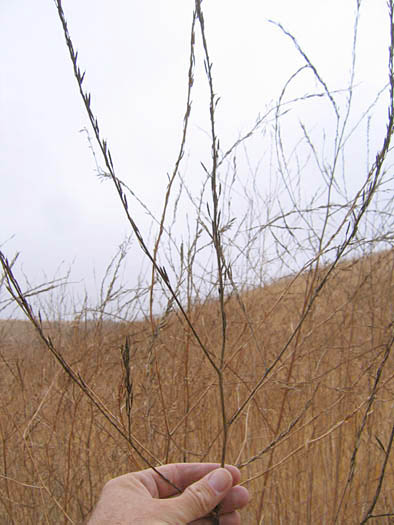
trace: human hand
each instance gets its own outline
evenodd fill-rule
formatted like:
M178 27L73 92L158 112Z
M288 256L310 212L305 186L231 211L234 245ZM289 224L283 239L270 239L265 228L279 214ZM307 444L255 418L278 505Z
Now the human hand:
M181 463L161 466L156 469L183 492L179 496L175 488L165 481L152 469L131 473L110 480L104 487L96 507L87 525L187 525L193 521L193 525L212 525L212 519L207 516L219 504L220 525L240 525L240 516L236 510L245 506L249 498L247 489L237 485L240 480L240 471L231 465L220 469L218 464L206 463Z

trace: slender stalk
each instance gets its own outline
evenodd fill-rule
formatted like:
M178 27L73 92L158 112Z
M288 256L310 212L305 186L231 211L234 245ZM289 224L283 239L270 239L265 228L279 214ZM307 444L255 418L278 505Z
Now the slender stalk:
M375 494L373 500L364 517L360 523L360 525L364 525L370 519L386 516L394 516L394 513L379 515L373 515L373 511L375 507L379 497L381 490L385 474L386 469L390 455L394 439L394 424L392 428L388 446L385 452L385 457L382 466L381 472Z
M164 226L172 188L174 182L179 172L179 167L184 155L189 121L192 105L191 97L194 80L194 72L195 56L194 52L195 40L195 31L196 13L194 10L192 21L190 43L190 54L188 76L188 84L186 108L184 116L182 136L179 152L176 160L174 169L168 183L164 200L164 204L159 226L159 231L153 250L152 258L156 263L160 243L164 230ZM152 264L152 270L150 294L150 298L149 302L150 306L150 320L153 328L154 323L153 318L153 295L156 269L154 264Z
M211 220L211 234L216 256L218 287L219 306L221 317L221 346L219 366L215 370L218 376L220 401L222 419L223 439L221 463L224 467L226 455L228 434L228 428L224 387L224 379L223 375L227 334L227 323L225 305L224 275L226 268L222 246L220 228L220 217L219 202L220 186L218 190L218 175L217 171L218 167L219 141L216 134L215 123L215 110L219 99L215 94L213 86L212 63L210 59L205 31L205 23L201 5L203 0L196 0L196 11L200 26L205 58L204 64L209 86L210 96L210 103L211 147L212 165L210 173L211 185L211 192L213 207L213 212L210 216Z
M334 520L334 523L337 523L339 519L339 515L342 509L347 491L349 490L354 478L356 467L357 454L361 443L361 438L366 426L369 414L376 397L378 388L384 368L389 357L394 343L394 335L391 335L389 342L387 343L383 358L379 366L376 374L374 383L364 414L362 422L356 436L356 441L350 462L348 477L338 506ZM376 499L375 503L371 508L371 513L375 505L380 491L378 484L378 489L375 495ZM379 484L382 483L385 470L385 464L380 477ZM368 510L367 517L369 512Z

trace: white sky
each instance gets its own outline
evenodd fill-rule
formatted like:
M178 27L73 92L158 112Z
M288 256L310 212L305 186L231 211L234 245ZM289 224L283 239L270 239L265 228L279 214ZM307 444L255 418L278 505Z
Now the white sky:
M18 271L23 271L34 284L54 276L64 260L60 275L72 263L72 280L93 293L93 269L99 277L129 229L110 182L100 182L95 175L95 166L85 133L79 131L89 125L78 91L54 2L50 0L0 0L1 31L0 36L0 246L10 258L17 251L21 252ZM117 173L155 213L159 210L168 174L172 171L178 150L185 107L191 18L194 2L190 0L114 0L64 0L63 6L82 70L86 70L85 87L92 92L92 107L99 120L103 136L108 139ZM244 132L250 128L271 102L276 100L284 83L303 63L290 41L268 19L278 21L294 34L331 89L346 88L349 78L356 0L204 0L203 5L216 91L220 97L217 118L221 147L224 151ZM357 109L365 109L386 82L388 35L386 0L364 0L361 14L357 77L358 88ZM199 160L208 161L210 154L207 90L200 52L198 51L189 142L181 174L191 182L202 174ZM135 243L125 278L132 283L139 271L140 261L139 248ZM135 217L143 232L148 232L152 222L141 209L136 209ZM322 127L327 115L308 114ZM380 142L383 129L376 120L376 141ZM386 111L382 104L380 125L385 127ZM261 145L249 155L258 162ZM316 85L310 76L307 90ZM298 85L301 95L305 85Z

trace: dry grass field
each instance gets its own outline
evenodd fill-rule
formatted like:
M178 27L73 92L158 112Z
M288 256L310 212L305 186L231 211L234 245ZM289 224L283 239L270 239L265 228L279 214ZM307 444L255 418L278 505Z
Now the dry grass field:
M18 254L5 255L0 241L0 313L17 303L29 321L0 320L0 525L85 524L105 481L127 472L172 462L224 462L238 465L252 502L241 513L245 525L314 524L394 524L394 465L391 452L394 439L394 221L392 162L394 127L394 0L387 1L387 84L370 102L352 107L357 85L358 29L362 2L356 1L348 81L330 88L295 38L279 23L274 23L296 49L301 61L266 114L228 148L221 150L216 119L217 96L201 1L195 0L190 33L189 66L186 76L187 94L178 156L167 178L161 211L155 213L120 179L84 81L85 73L60 0L54 0L75 80L91 129L88 138L99 176L111 183L133 237L128 237L108 266L94 306L86 299L74 301L67 276L40 285L18 282ZM179 167L188 154L188 134L194 79L204 65L209 123L208 163L200 161L189 171L200 189L189 188ZM122 268L132 274L125 261L132 238L146 259L134 289L121 282ZM299 134L287 142L291 111L308 104L320 124L296 119ZM258 135L270 141L255 169L249 162L246 142ZM291 91L294 79L307 72L313 79L302 95ZM139 224L139 207L152 223L147 231ZM332 121L326 130L320 109L329 109ZM384 95L388 119L383 122L378 111ZM371 144L374 119L379 120L379 137ZM352 166L357 154L366 167Z
M341 263L330 276L301 327L273 369L269 369L297 325L311 291L315 290L322 271L305 273L226 299L227 323L227 354L223 377L227 418L230 423L225 461L239 465L253 500L243 514L244 524L349 524L361 522L377 494L372 523L394 523L394 463L389 454L394 408L394 359L390 352L393 340L394 254L392 250ZM0 524L82 523L89 514L104 483L112 477L146 466L122 437L59 366L27 321L4 321L0 323ZM222 419L217 382L218 378L181 317L174 310L155 331L149 322L119 323L84 321L43 323L57 349L101 399L127 433L129 429L126 400L131 402L130 431L132 440L153 464L181 461L220 461L222 450ZM220 351L220 306L213 301L190 308L189 315L208 351L216 356ZM132 392L127 393L121 350L127 336L130 343L130 381ZM240 413L236 412L259 381L261 386Z

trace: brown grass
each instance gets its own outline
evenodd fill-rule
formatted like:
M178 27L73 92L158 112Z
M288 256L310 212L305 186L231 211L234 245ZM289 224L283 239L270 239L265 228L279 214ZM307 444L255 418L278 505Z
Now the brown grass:
M394 381L394 357L387 352L392 335L394 250L343 263L332 274L297 337L247 407L230 426L226 460L240 465L244 482L251 492L252 502L243 513L243 523L335 523L360 523L374 497L393 425ZM105 480L144 466L123 438L109 425L54 360L26 321L0 321L0 524L81 523L89 513ZM185 322L173 312L157 336L152 338L151 323L122 324L103 322L52 323L44 326L58 348L127 429L124 374L120 349L129 336L132 390L131 432L154 464L178 461L218 461L222 452L220 403L216 376ZM252 340L246 318L235 297L227 298L228 346L224 382L228 418L233 415L285 343L301 315L312 281L320 278L311 272L245 293L242 298L258 344ZM212 302L194 307L188 314L210 353L220 354L220 305ZM374 516L394 512L394 464L389 458ZM385 351L388 357L367 414L366 410ZM393 516L374 518L373 523L394 523ZM351 458L357 450L352 475Z
M187 101L180 150L166 193L152 251L136 223L129 200L141 202L117 176L107 141L103 139L72 41L61 0L55 1L78 88L105 166L104 176L111 179L132 231L152 267L151 281L137 293L150 292L148 321L144 322L104 322L110 304L127 293L117 282L119 269L127 250L123 247L108 267L101 289L101 303L94 311L84 307L74 322L42 322L40 312L28 303L44 291L43 286L23 292L5 255L0 250L0 260L4 273L0 285L8 290L32 324L11 321L0 323L1 396L0 401L0 522L5 523L82 523L90 513L105 480L128 471L175 461L227 461L238 465L253 499L243 514L244 524L313 523L394 523L392 444L394 440L393 403L393 250L346 262L344 254L380 246L392 246L390 172L385 164L394 130L394 3L388 2L390 37L388 68L389 90L386 133L355 194L348 196L347 188L338 186L338 171L345 170L345 145L354 130L349 120L355 74L357 31L361 2L356 8L350 84L343 114L336 98L293 36L277 24L296 47L305 64L286 82L275 108L274 143L277 159L271 169L281 179L292 209L279 203L278 216L272 208L274 201L257 199L254 185L245 193L250 210L237 221L226 200L234 185L217 171L224 160L234 151L234 181L237 171L235 148L255 132L259 124L222 155L216 130L216 96L201 0L196 0L191 30ZM282 139L282 113L291 81L306 68L311 70L336 118L331 164L318 154L307 126L301 124L303 141L317 165L325 188L305 204L299 203L301 170L296 158L294 167ZM171 193L185 148L193 82L197 25L199 30L209 96L211 166L202 165L205 175L200 197L186 195L196 213L196 235L178 247L172 233L183 183L177 195ZM240 293L250 271L259 277L263 258L272 258L260 242L274 248L276 263L299 269L299 255L305 270L266 286ZM160 320L153 315L156 293L169 300ZM197 256L209 246L209 262ZM260 215L264 209L271 218L268 223ZM134 294L128 291L127 300L133 302ZM163 250L164 234L170 244Z

